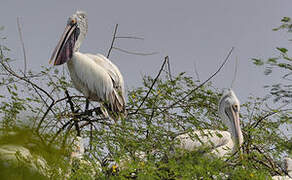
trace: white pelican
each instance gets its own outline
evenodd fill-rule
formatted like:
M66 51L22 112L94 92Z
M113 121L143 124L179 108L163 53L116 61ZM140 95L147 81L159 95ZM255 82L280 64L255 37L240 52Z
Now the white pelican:
M59 65L67 63L71 78L76 89L82 93L90 100L97 101L104 105L109 110L116 113L125 113L124 81L123 78L118 68L107 58L100 54L86 54L79 52L80 46L86 35L88 27L87 22L87 16L85 12L78 11L69 18L65 30L51 57L50 62L54 61L54 65Z
M243 137L240 126L239 116L240 104L234 92L230 89L224 91L222 96L219 102L219 113L223 121L228 127L228 131L212 130L201 130L203 131L197 130L193 131L192 134L187 133L177 136L176 139L179 140L179 144L176 145L176 147L190 151L194 150L201 146L210 147L212 153L218 157L222 157L230 152L234 152L238 147L242 145L243 141Z

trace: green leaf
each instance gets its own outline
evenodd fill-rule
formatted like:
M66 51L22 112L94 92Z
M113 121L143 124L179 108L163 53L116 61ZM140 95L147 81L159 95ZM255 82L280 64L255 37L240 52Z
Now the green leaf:
M254 58L252 58L254 64L257 65L263 65L264 63L262 60Z
M290 17L284 17L280 20L283 22L289 22L291 20Z
M269 58L268 61L268 63L272 63L275 64L277 63L277 58Z
M277 51L278 50L283 53L286 53L288 50L285 48L281 48L277 47Z

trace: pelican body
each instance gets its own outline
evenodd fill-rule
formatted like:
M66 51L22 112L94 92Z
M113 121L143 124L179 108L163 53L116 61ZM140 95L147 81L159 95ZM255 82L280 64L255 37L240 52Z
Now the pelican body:
M239 116L239 112L240 104L234 92L230 89L224 91L222 96L219 102L219 113L223 121L228 127L228 131L212 130L208 130L208 129L200 131L201 130L196 130L190 133L183 134L176 137L179 142L176 147L190 151L194 150L200 146L211 147L211 153L218 157L222 157L231 152L234 152L238 147L242 145L243 141L243 137L240 126Z
M54 65L60 65L67 63L69 71L73 84L77 90L84 94L84 96L93 101L101 102L110 111L118 113L125 113L124 81L123 78L117 66L104 56L100 54L86 54L79 52L79 48L87 33L88 26L87 23L87 14L81 11L78 11L69 18L65 30L51 57L50 62L54 61Z

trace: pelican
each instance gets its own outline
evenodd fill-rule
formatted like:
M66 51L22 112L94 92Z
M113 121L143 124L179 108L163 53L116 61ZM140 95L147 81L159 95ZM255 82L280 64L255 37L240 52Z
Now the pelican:
M88 26L87 21L87 13L80 11L78 11L69 18L65 30L51 57L50 61L55 65L61 65L67 62L67 64L72 81L76 89L82 93L90 100L99 102L109 110L115 113L125 113L124 80L117 66L104 56L100 54L85 54L78 51L87 33ZM88 101L86 106L88 108Z
M235 94L230 88L224 91L222 96L219 102L219 113L223 121L226 125L228 127L228 131L212 130L196 130L191 133L181 134L175 138L179 143L175 146L185 150L192 151L201 146L210 147L211 149L211 153L218 157L223 157L230 152L234 152L242 145L243 141L243 137L240 126L239 116L240 104L238 99Z

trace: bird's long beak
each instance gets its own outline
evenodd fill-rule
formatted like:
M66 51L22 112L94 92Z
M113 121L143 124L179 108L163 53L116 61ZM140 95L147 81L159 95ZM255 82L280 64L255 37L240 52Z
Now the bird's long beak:
M230 120L231 124L232 132L233 136L235 139L238 146L242 146L241 145L243 142L242 133L240 125L239 116L239 112L235 110L231 107L229 107L225 109L225 111Z
M54 51L51 57L50 62L50 63L54 62L54 65L60 65L65 63L72 58L75 43L79 35L79 29L76 25L76 23L71 23L65 27L65 30L61 37L61 38Z

